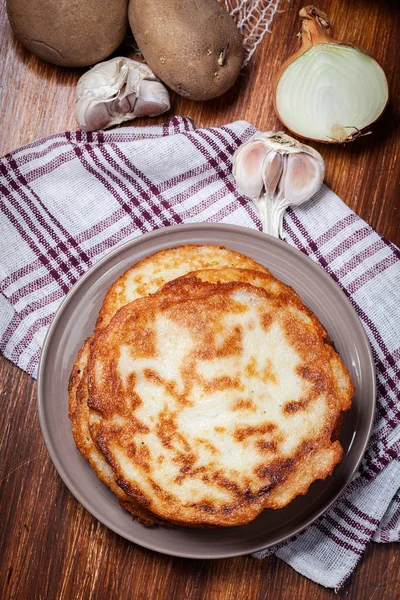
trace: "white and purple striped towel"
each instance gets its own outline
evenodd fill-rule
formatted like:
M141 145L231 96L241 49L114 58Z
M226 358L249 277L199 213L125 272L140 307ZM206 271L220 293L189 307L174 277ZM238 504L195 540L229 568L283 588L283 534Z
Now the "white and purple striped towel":
M123 128L107 133L66 132L32 143L0 160L1 227L0 246L0 350L16 364L35 377L41 347L46 330L63 296L87 269L116 244L151 230L173 224L204 221L222 222L257 228L262 227L252 204L238 193L231 172L233 151L254 133L254 128L244 121L213 129L196 129L189 119L175 117L167 124L145 128ZM306 531L272 551L310 579L329 587L341 587L347 580L371 539L380 542L399 541L400 521L400 335L400 251L361 220L329 188L323 187L319 194L304 206L288 211L285 221L287 241L321 265L344 290L362 321L372 346L378 381L377 410L372 437L358 473L329 511Z

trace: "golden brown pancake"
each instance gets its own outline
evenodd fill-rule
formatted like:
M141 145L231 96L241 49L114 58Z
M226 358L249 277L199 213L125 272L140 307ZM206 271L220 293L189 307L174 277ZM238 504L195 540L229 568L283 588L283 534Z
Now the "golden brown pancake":
M326 343L326 333L316 318L303 304L292 288L275 279L269 271L248 258L219 246L184 246L163 251L145 259L127 271L110 289L104 301L93 338L83 345L71 374L69 393L69 411L75 440L80 451L89 460L100 479L114 491L121 505L145 524L181 523L191 526L210 526L239 524L250 521L265 507L282 508L297 495L306 493L313 480L327 477L344 454L338 441L334 441L340 414L349 407L353 389L349 376L339 357ZM119 388L112 401L118 426L99 408L97 391L88 402L92 408L88 408L87 364L90 351L89 341L98 349L102 347L107 356L108 350L99 334L125 302L155 292L160 285L167 284L152 297L131 303L138 311L183 311L187 320L199 313L199 305L213 298L217 305L235 282L241 282L248 291L260 287L272 314L278 312L286 322L287 338L303 347L303 353L312 350L317 337L326 354L315 372L304 370L301 375L313 388L330 389L331 396L325 407L328 424L324 424L324 435L311 440L298 440L295 456L279 456L283 441L275 429L252 423L232 433L236 444L245 454L249 444L256 444L257 450L271 464L264 466L264 480L268 476L270 480L256 500L251 487L241 491L248 504L236 493L234 510L225 503L223 518L208 499L195 503L199 510L180 505L180 512L170 508L166 512L164 489L152 480L150 494L124 471L129 461L118 462L110 449L119 446L118 437L123 430L122 441L131 436L130 447L122 446L138 473L146 469L144 457L151 446L143 439L137 452L140 435L132 426L132 421L138 425L137 415L124 412L122 419L119 412L126 401L126 390L116 376L114 383ZM305 413L313 408L309 393L308 398L286 402L285 417ZM185 474L182 481L191 479L193 466L186 462L184 447L178 447L181 453L178 464ZM203 351L207 349L208 338L195 319L190 325L203 341ZM154 416L161 422L156 430L161 434L165 425L169 428L174 419L166 421L162 410ZM234 411L236 420L242 410L249 412L251 405L239 400ZM142 344L154 334L142 328ZM200 448L207 448L207 438L201 439ZM120 331L120 342L130 340ZM115 318L116 323L122 318L123 308ZM222 484L214 480L214 493ZM232 374L221 377L227 383ZM246 366L252 371L254 360ZM184 436L180 436L180 444L184 444ZM157 463L155 472L162 471ZM113 328L113 320L106 331ZM213 434L223 434L222 429ZM171 456L177 448L172 447ZM133 447L135 456L132 462Z
M304 494L315 479L327 477L343 455L340 443L332 440L340 414L349 407L353 389L348 373L335 351L325 343L326 331L288 286L275 285L267 273L263 288L233 280L229 283L218 283L218 274L209 274L200 281L192 276L168 284L159 294L135 300L119 310L105 330L96 336L89 361L89 407L98 417L92 427L92 434L111 467L118 483L128 495L162 519L194 525L226 526L243 524L252 520L264 509L284 506L299 494ZM253 274L254 280L263 276Z
M219 245L185 245L162 250L147 257L124 272L109 289L103 302L96 325L96 334L106 327L119 308L138 298L157 292L166 283L191 271L196 271L200 269L218 269L222 267L235 267L260 271L266 273L270 273L267 269L252 259L242 254Z

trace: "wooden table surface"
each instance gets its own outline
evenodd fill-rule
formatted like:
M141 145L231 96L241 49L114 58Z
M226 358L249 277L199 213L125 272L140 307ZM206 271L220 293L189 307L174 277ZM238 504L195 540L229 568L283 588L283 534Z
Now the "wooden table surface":
M205 599L323 599L337 597L334 593L302 577L275 556L260 561L247 557L215 561L191 560L163 556L130 543L104 527L77 502L62 482L51 462L41 435L37 415L35 381L0 356L0 394L2 402L0 417L0 591L1 599L140 599L144 600ZM391 101L384 115L373 129L373 134L348 145L335 146L315 145L326 160L326 182L349 206L382 234L400 245L398 171L400 77L398 73L400 26L400 4L394 0L325 0L319 7L327 12L334 24L336 34L368 48L383 67L388 77ZM74 119L74 87L83 70L58 68L38 60L24 49L12 35L2 0L0 10L0 112L1 118L0 155L38 138L76 126ZM280 0L281 13L274 18L272 33L267 35L235 87L223 97L206 103L194 103L172 94L171 114L190 115L198 126L218 125L238 119L247 119L262 130L281 128L272 108L272 79L282 61L297 48L298 12L303 2ZM338 596L353 599L382 600L400 598L399 553L394 544L382 545L371 543L354 575ZM149 124L150 120L141 119L140 124Z

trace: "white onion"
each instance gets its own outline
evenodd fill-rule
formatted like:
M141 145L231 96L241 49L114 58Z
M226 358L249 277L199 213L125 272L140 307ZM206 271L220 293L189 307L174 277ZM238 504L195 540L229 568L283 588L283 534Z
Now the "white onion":
M331 26L325 15L313 7L308 7L299 12L303 19L303 41L302 48L284 64L278 76L275 95L275 105L279 118L291 131L302 137L327 142L342 142L353 138L377 119L383 111L388 101L388 86L384 72L374 58L354 46L335 41L326 34L326 30Z

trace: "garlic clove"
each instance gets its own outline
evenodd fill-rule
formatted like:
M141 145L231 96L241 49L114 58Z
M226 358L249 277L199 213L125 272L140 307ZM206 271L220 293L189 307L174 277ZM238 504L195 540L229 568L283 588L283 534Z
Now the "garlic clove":
M77 106L75 115L80 127L84 131L88 131L105 129L110 124L110 114L107 103L102 102L100 103L93 103L90 99L86 99Z
M264 141L252 140L241 146L235 153L233 159L234 164L233 173L239 189L242 193L250 198L255 199L261 195L264 185L262 173L262 168L263 162L269 150Z
M139 116L161 114L170 108L169 93L147 65L124 57L116 57L95 66L81 77L77 84L75 113L76 119L82 130L89 131L108 128Z
M283 169L284 158L279 154L272 150L268 152L264 159L262 167L262 173L265 192L269 197L273 197L275 193L282 175Z
M247 143L238 148L233 157L233 174L239 189L242 193L252 199L260 215L263 226L263 231L273 236L284 238L283 219L286 208L291 205L298 205L312 197L321 186L324 178L325 168L322 156L313 148L303 144L282 132L258 132Z
M282 183L284 197L287 205L300 205L315 194L319 190L321 186L324 174L324 170L317 159L308 154L301 153L291 154L286 157L287 163Z
M111 105L112 106L112 110L111 114L118 114L122 115L127 114L133 114L134 110L136 106L137 96L135 92L130 93L132 94L117 98Z
M148 116L156 116L170 109L169 95L167 90L164 85L157 81L141 80L140 93L135 105L135 117Z

